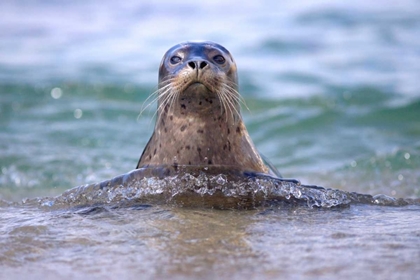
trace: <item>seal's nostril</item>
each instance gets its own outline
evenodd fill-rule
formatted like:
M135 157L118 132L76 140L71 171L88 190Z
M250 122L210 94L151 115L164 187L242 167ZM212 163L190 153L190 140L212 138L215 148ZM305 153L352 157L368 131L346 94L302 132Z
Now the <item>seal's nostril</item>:
M193 69L197 69L196 68L200 69L204 69L208 64L207 62L203 61L190 61L189 63L188 61L188 66Z
M188 65L193 69L197 68L196 67L196 63L193 61L189 62L188 61Z
M206 67L207 65L207 63L203 61L199 64L199 68L202 69Z

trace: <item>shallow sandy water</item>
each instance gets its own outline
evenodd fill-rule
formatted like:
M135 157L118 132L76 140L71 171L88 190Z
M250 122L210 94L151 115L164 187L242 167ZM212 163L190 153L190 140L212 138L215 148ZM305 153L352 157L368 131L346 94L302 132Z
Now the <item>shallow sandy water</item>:
M372 278L377 279L414 279L419 272L420 250L420 210L418 206L395 207L357 205L344 209L309 209L305 208L273 209L240 211L191 209L160 206L135 205L129 208L96 207L73 210L47 211L34 207L1 207L1 214L1 273L2 279L34 279L41 277L48 279L139 279L173 278L178 279L205 279L224 278L277 279L281 277L300 279Z

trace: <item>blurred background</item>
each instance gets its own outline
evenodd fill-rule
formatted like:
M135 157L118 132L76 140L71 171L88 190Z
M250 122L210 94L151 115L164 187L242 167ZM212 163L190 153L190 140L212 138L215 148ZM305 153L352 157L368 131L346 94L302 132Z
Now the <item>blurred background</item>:
M81 1L1 0L0 8L0 199L17 200L27 197L59 194L70 187L108 179L134 169L139 157L153 130L155 105L139 116L144 101L157 87L157 70L164 52L175 44L189 40L212 40L231 50L239 70L240 90L250 110L243 109L244 119L253 140L260 151L268 157L284 176L300 179L304 183L370 194L381 193L398 197L420 197L420 2L415 0L387 1L273 1L152 1L131 1L87 0Z

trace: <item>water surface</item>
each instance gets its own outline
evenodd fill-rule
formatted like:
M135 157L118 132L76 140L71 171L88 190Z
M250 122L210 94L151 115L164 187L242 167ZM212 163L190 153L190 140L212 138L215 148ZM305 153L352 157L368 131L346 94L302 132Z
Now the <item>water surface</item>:
M88 275L93 279L135 279L170 278L210 279L231 277L236 280L245 277L257 279L277 279L281 277L290 277L298 279L325 279L369 277L375 279L413 279L420 271L418 267L420 228L419 207L390 208L378 206L362 206L333 210L321 210L298 208L244 211L232 211L193 209L174 207L138 205L128 208L97 207L70 211L48 211L21 205L17 207L1 207L1 232L5 238L1 238L1 276L6 279L21 279L22 274L35 278L42 276L48 279L82 279Z

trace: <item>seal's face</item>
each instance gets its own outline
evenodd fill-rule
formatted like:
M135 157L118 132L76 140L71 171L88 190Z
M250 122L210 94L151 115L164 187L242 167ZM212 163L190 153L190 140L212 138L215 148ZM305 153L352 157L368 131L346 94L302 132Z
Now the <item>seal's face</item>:
M215 85L211 78L218 79L225 81L229 81L232 85L237 86L237 72L236 65L230 53L222 46L218 44L210 42L188 42L176 45L166 52L162 60L159 71L159 83L164 82L168 77L172 77L180 75L185 75L193 77L193 78L189 80L189 84L196 82L202 83L207 87L214 90Z
M174 103L178 103L179 99L186 101L190 101L188 108L190 112L196 112L202 114L206 112L214 114L219 106L219 112L234 112L239 116L239 94L237 91L237 68L232 56L223 46L210 42L189 42L176 45L167 51L162 60L159 70L159 117L164 109L171 109ZM205 102L210 100L213 102Z

